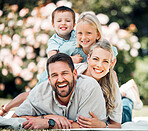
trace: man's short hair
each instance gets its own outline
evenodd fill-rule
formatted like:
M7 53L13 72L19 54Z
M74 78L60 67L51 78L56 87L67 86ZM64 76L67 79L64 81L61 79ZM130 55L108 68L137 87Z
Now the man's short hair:
M52 24L54 24L54 17L56 12L67 12L67 11L72 13L73 18L73 22L75 25L75 13L71 8L64 6L59 6L61 7L57 7L52 13Z
M50 76L49 73L49 67L48 69L49 64L54 63L58 61L61 61L67 63L73 73L74 67L74 65L72 60L70 56L64 53L59 53L57 54L56 54L50 57L47 61L47 65L46 65L48 76Z

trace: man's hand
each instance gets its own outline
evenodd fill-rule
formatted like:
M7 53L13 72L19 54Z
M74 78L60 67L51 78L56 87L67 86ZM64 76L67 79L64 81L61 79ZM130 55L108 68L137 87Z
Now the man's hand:
M45 119L33 117L26 117L27 121L26 120L23 124L23 128L26 129L45 129L49 128L48 119Z
M44 118L50 120L48 119L52 119L56 122L55 129L71 129L72 127L71 123L74 121L70 120L63 116L55 115L47 115L45 116L44 117Z

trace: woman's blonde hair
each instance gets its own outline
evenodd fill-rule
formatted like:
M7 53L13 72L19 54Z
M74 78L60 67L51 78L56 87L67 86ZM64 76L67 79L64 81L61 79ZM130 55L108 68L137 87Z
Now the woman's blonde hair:
M113 68L111 67L108 73L98 81L102 89L104 97L106 102L106 107L108 115L109 114L112 112L115 107L115 103L116 89L116 80L114 75ZM112 57L111 62L112 62L114 54L113 56L113 53L112 46L107 40L104 40L97 42L95 45L91 46L89 54L91 58L91 54L92 55L94 49L97 48L101 48L110 52L111 54L111 59Z
M102 36L102 31L100 22L96 16L97 15L87 12L85 12L80 15L78 21L77 19L77 24L81 22L81 21L85 22L86 21L87 22L95 28L98 33L99 33L100 37L98 40L96 38L96 42L97 42L102 39L103 35ZM77 47L81 47L82 46L78 43L77 42Z

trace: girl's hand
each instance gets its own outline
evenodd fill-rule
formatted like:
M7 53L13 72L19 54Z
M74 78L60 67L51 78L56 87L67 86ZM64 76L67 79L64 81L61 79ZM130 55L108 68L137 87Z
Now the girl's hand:
M102 128L106 127L106 124L98 119L96 115L92 112L90 110L89 114L93 117L92 118L88 118L80 115L78 118L78 123L79 123L81 128Z
M77 54L73 56L71 56L71 57L74 63L80 63L83 59L84 58L80 56L82 55Z

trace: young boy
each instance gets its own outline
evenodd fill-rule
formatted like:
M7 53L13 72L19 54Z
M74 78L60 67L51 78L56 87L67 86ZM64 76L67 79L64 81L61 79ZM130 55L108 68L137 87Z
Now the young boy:
M75 49L76 45L76 34L74 30L73 29L75 25L75 13L71 8L64 6L60 6L55 9L52 14L52 24L56 32L48 41L48 47L46 51L48 58L53 55L60 52L62 53L66 53L68 55L72 58L74 63L78 63L82 61L83 58L79 55L71 56Z

